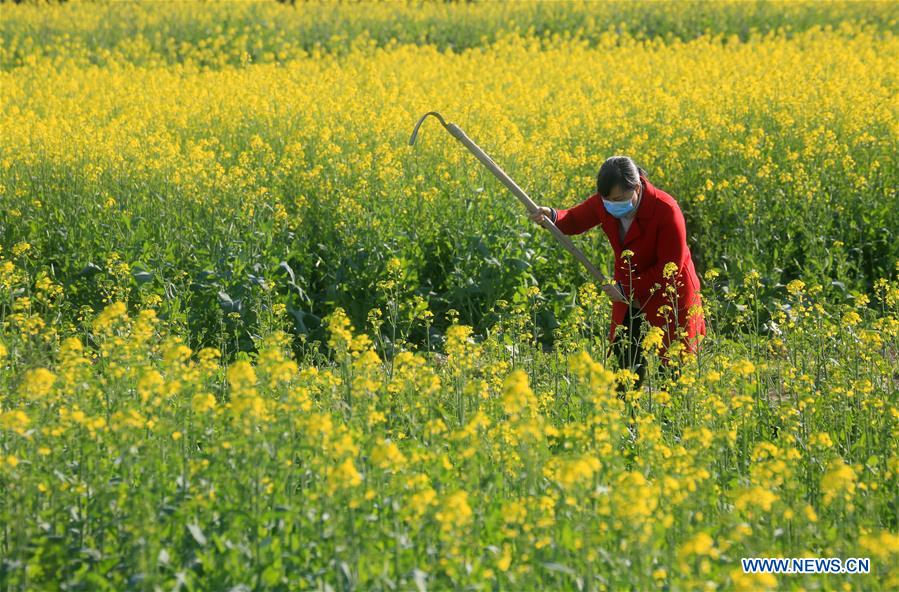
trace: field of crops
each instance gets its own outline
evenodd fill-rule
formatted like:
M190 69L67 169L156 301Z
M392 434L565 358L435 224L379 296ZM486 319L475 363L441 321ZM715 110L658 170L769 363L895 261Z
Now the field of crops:
M899 589L899 103L899 46L895 2L423 2L367 4L241 2L77 2L0 6L0 590L344 590ZM606 353L611 304L600 288L486 169L432 119L408 142L417 118L433 109L460 126L541 205L567 209L595 193L597 168L612 154L629 154L683 208L708 331L699 354L660 368L657 332L641 339L651 369L642 387ZM745 574L743 557L870 557L869 574ZM572 238L601 269L615 262L605 235L597 228Z

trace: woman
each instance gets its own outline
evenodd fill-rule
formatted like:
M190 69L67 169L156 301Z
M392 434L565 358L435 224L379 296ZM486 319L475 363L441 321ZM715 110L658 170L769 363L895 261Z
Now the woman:
M646 374L638 332L644 315L649 324L663 330L662 361L668 367L671 342L681 342L686 351L695 354L706 332L704 318L701 310L700 285L687 243L684 217L675 199L648 181L646 172L626 156L612 156L602 164L597 177L597 192L575 207L558 211L549 207L540 207L530 218L545 225L548 217L565 234L579 234L601 223L615 254L615 283L602 288L612 300L612 319L609 338L621 366L637 371L639 385ZM625 327L624 335L616 331L619 324Z

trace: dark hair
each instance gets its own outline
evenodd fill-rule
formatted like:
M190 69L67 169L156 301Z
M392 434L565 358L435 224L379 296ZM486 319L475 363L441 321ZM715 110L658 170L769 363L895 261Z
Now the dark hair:
M619 185L627 192L639 186L641 174L644 178L647 174L645 170L637 166L631 158L619 155L607 158L600 168L597 177L597 190L601 197L607 197L615 186Z

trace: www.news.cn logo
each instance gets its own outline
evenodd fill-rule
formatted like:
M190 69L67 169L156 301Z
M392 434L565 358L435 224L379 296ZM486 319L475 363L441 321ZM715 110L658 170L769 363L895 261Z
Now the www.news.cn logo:
M870 572L870 558L848 558L844 560L837 558L741 558L743 573L750 573L803 574L829 573L838 574L866 574Z

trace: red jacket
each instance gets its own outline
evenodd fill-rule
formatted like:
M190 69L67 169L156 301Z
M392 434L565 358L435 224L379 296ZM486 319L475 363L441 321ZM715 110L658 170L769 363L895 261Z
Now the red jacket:
M686 240L686 227L681 209L673 197L652 184L642 175L643 193L635 217L622 243L620 239L619 221L605 210L600 196L597 192L575 207L557 211L556 226L565 234L579 234L601 223L614 252L615 265L614 279L621 282L626 294L640 302L640 309L650 324L663 329L664 352L675 337L677 327L685 328L687 334L683 342L687 350L693 353L697 352L697 336L706 334L704 317L699 306L693 309L693 315L688 317L692 305L701 305L700 285ZM613 302L609 339L614 339L616 326L623 323L629 304L622 302ZM665 292L672 280L663 277L663 270L667 262L675 262L678 271L673 278L676 286L676 300ZM630 274L622 254L624 250L632 251ZM665 305L672 309L659 311Z

